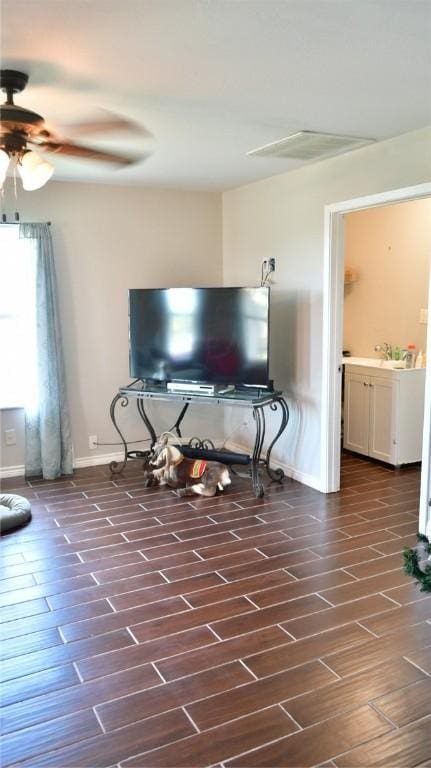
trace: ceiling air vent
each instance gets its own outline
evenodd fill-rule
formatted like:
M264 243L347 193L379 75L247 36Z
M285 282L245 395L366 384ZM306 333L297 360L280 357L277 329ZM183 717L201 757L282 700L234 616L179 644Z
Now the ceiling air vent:
M250 151L245 154L250 155L267 156L305 160L314 160L322 157L356 149L370 143L374 143L375 139L337 135L307 131L300 131L285 138L271 143Z

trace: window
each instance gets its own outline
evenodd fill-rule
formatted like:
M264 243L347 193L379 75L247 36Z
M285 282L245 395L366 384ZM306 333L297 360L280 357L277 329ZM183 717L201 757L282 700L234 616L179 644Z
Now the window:
M28 239L20 239L18 225L0 225L0 408L19 407L34 407L37 401L36 346L35 287L35 268L36 260L33 242Z

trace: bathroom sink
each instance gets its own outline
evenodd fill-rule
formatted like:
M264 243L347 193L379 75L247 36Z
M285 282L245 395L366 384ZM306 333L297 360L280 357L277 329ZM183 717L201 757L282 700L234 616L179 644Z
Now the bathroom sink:
M343 357L343 363L347 365L357 365L371 367L375 368L396 369L406 369L405 361L387 360L379 358L372 358L350 357Z
M355 365L370 366L380 367L380 363L384 361L379 358L370 358L356 357L352 356L343 358L343 363L351 365L351 364Z
M380 361L381 367L393 369L405 369L406 365L405 361L387 360L382 360Z
M384 363L391 363L395 361L386 361L382 359L378 358L352 357L343 357L343 364L354 365L358 365L372 367L382 367ZM392 367L386 365L383 367Z

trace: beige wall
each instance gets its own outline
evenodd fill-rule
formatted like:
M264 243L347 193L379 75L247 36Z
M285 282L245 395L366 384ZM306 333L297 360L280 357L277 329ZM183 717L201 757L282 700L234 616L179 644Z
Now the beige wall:
M374 346L385 341L394 346L404 347L410 343L416 344L417 351L425 350L427 326L419 323L419 309L428 307L428 280L431 251L431 198L371 209L345 215L345 264L357 269L358 277L356 282L344 286L344 338L343 347L356 356L375 356Z
M143 188L51 182L40 191L21 193L18 205L22 220L51 221L56 263L68 389L71 411L75 459L118 451L116 446L107 446L94 451L89 450L88 435L97 435L101 442L114 442L118 439L109 419L109 403L120 385L128 383L128 326L127 291L129 287L222 285L221 223L221 195L216 193L163 190L147 190ZM5 411L3 415L1 467L23 464L22 412ZM208 427L208 435L222 436L222 420L209 408L201 417L195 408L193 414L184 421L184 434L194 434L204 419ZM127 409L121 409L120 420L131 440L148 436L143 426L138 428L138 416L134 404ZM161 408L155 405L158 426L170 427L175 420L178 408ZM8 449L4 444L4 429L15 427L18 431L18 446Z
M20 208L25 219L52 220L58 271L62 322L64 328L67 372L74 431L75 455L80 458L90 455L87 443L89 433L108 441L116 439L107 414L113 393L128 377L127 350L127 287L134 286L217 284L222 278L226 285L251 285L259 283L261 261L272 256L277 260L272 297L271 372L277 386L285 391L291 410L290 424L273 454L300 479L318 487L320 482L320 445L322 334L323 249L324 206L336 202L422 183L431 179L431 130L422 130L224 193L223 198L223 273L221 263L221 237L220 196L211 193L159 192L139 189L52 183L39 193L27 193ZM239 443L251 443L254 423L243 414L231 413L226 421L225 433ZM213 414L211 431L223 430L222 420ZM131 436L138 436L134 415L128 414ZM187 422L185 433L192 432L196 421ZM117 449L108 447L102 453Z
M324 231L324 207L328 204L427 182L431 177L431 130L421 130L393 139L228 192L223 194L223 243L224 279L227 284L244 283L257 277L262 259L272 257L276 259L273 294L272 359L272 372L276 384L286 392L291 409L291 420L282 440L273 455L290 468L297 477L319 488L320 482L320 450L323 265ZM243 440L250 439L250 434L244 429Z

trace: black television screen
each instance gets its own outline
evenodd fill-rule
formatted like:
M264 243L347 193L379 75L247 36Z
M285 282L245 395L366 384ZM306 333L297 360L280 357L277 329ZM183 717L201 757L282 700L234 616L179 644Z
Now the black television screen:
M222 287L207 288L129 289L129 321L130 377L163 382L176 381L237 384L268 387L269 303L269 288Z

